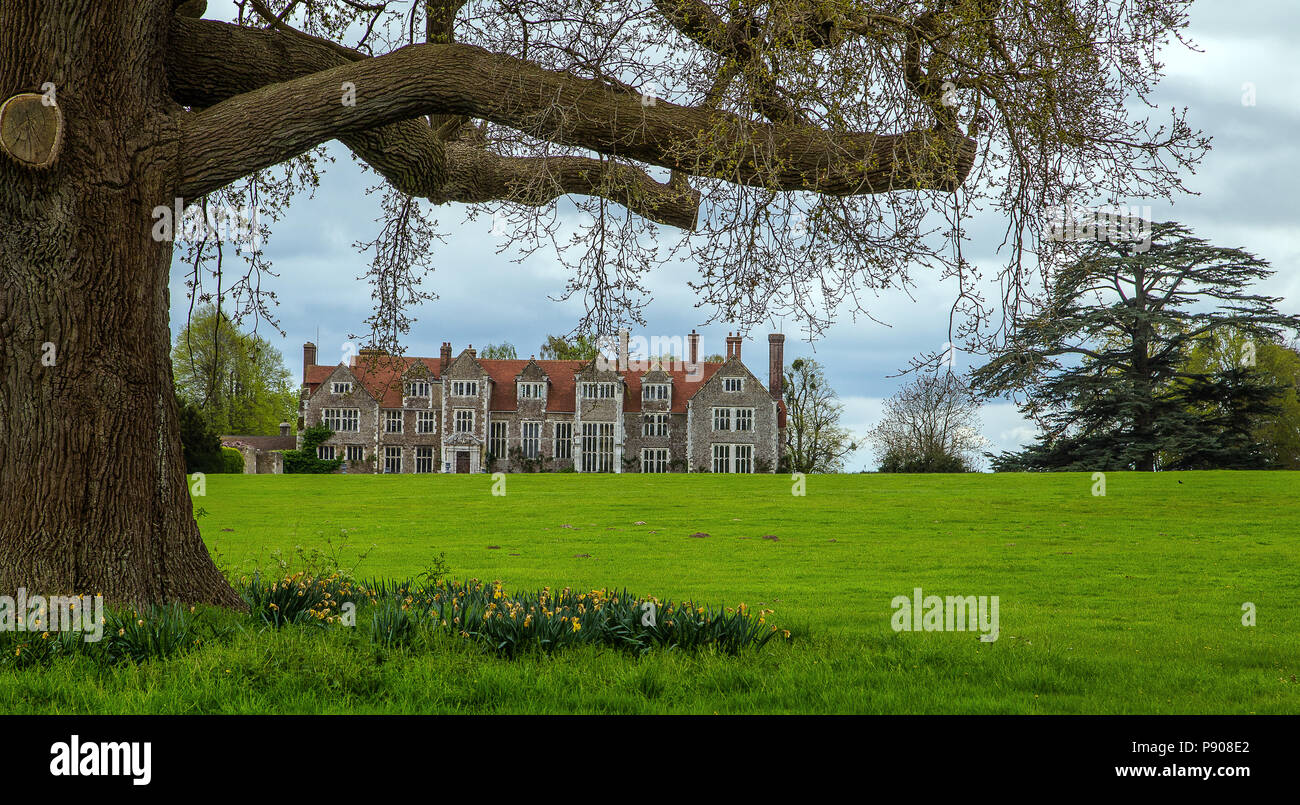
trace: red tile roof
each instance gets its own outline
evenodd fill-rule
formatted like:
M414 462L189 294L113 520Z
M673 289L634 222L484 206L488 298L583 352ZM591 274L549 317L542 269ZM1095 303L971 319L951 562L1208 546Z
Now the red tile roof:
M436 379L439 359L433 358L395 358L388 357L374 358L364 357L355 360L347 367L383 408L400 408L403 404L403 389L402 374L417 361L423 362ZM306 382L310 393L314 393L337 370L338 366L308 365L306 369Z
M438 377L440 358L403 357L403 358L355 359L349 368L359 381L380 403L382 408L401 408L403 403L402 374L417 361L423 362L434 378ZM571 412L575 410L576 394L575 374L587 365L588 361L572 360L536 360L537 364L549 378L547 411ZM476 359L493 381L489 410L494 411L513 411L517 409L516 378L528 364L528 360L500 360ZM663 370L673 379L671 412L683 413L687 410L687 403L705 382L715 374L722 363L702 363L702 371L697 378L683 369ZM641 410L641 378L645 371L620 372L625 382L624 412L636 413ZM306 367L306 382L311 394L334 373L338 366L311 365ZM783 402L778 405L778 427L785 427L785 407Z
M314 393L321 383L325 382L337 367L333 366L313 365L306 366L306 376L303 381L309 386L310 390Z

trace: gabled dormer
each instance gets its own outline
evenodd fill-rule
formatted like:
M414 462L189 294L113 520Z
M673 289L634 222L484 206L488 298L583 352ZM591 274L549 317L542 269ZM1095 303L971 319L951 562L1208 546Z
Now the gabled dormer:
M336 434L334 438L344 440L372 428L379 401L357 374L347 365L339 363L319 385L305 408L303 424L307 426L325 424Z
M713 375L696 391L697 395L707 391L720 393L724 396L731 395L750 397L754 392L768 393L767 387L745 366L737 352L727 358Z
M623 380L614 365L598 356L585 364L575 372L577 399L584 401L593 400L610 400L620 398L622 394Z
M486 371L477 359L475 351L471 348L466 348L450 363L443 374L443 392L444 404L450 405L463 404L475 399L481 399L491 391L488 387L490 379Z
M430 408L435 407L437 394L436 382L432 372L422 360L417 360L410 365L402 375L401 379L402 385L403 407L408 408Z
M532 356L515 378L515 394L518 404L539 403L544 407L549 395L550 378Z
M642 407L652 410L667 410L671 407L674 390L672 376L661 368L660 364L655 364L649 371L642 375L640 379Z
M340 363L320 385L313 396L321 400L323 404L342 404L346 403L372 405L377 400L347 364Z
M599 355L580 367L574 374L575 390L575 407L580 418L590 418L596 420L615 420L622 408L624 393L624 383L614 364Z

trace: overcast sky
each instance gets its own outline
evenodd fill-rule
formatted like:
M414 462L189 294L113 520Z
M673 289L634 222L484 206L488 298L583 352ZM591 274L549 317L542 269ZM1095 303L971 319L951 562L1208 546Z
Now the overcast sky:
M1295 0L1198 0L1192 5L1190 35L1203 52L1172 49L1166 54L1167 74L1155 99L1163 109L1188 107L1188 123L1213 137L1213 149L1187 184L1193 192L1172 206L1151 204L1155 220L1178 220L1215 244L1245 248L1269 261L1276 272L1263 290L1284 299L1283 310L1300 314L1300 243L1296 229L1296 189L1300 182L1300 64L1293 54L1300 27ZM349 333L361 332L370 309L369 286L356 280L368 263L350 245L374 238L377 198L363 195L374 175L363 175L346 150L335 146L335 158L313 199L300 198L286 217L277 223L265 250L279 276L271 281L281 303L275 312L287 337L259 328L281 351L296 379L300 372L302 343L311 339L320 345L320 362L337 360ZM440 297L417 311L407 353L436 356L440 342L450 340L455 348L510 341L524 358L537 351L546 334L570 331L580 311L580 301L563 304L547 300L562 291L567 277L553 260L538 256L517 264L510 253L497 255L488 217L466 223L464 206L448 205L434 211L448 242L437 249L436 271L426 282ZM881 294L871 313L887 325L844 317L813 345L801 341L795 327L788 328L785 361L811 354L821 361L846 407L845 425L861 435L877 420L882 403L903 381L892 376L916 353L935 350L946 341L951 289L919 276L912 294ZM695 266L678 265L662 270L647 281L654 299L643 311L650 335L680 334L699 328L704 353L722 352L726 325L700 326L704 317L686 283L697 275ZM1010 404L994 404L983 410L983 433L997 451L1031 441L1034 432ZM188 304L183 283L185 268L178 259L172 271L172 330L184 325ZM766 330L751 332L743 353L752 371L766 378ZM999 237L966 246L966 255L978 264L993 265ZM213 0L206 17L230 20L227 0ZM865 448L851 459L848 470L864 469L872 463ZM1255 105L1242 103L1246 83L1254 85ZM957 369L970 368L958 353ZM483 315L487 304L501 315Z

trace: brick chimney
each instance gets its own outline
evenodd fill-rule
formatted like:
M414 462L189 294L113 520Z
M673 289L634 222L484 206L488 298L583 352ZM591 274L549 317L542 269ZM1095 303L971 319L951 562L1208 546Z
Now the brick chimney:
M280 436L284 437L290 435L290 426L288 422L281 422L279 425Z
M452 359L452 347L450 342L443 342L441 346L439 368L439 378L445 373Z
M617 369L622 372L627 371L629 366L630 334L627 329L619 329L619 349L617 357Z
M471 358L476 358L477 354L475 349L473 348L472 344L469 344L467 350Z
M727 359L734 357L739 360L741 356L741 347L742 339L739 334L733 334L729 333L726 339L726 351L725 355Z
M697 366L699 362L699 334L693 329L687 337L688 345L688 366L693 367Z
M775 399L781 399L783 392L783 351L784 335L779 333L773 333L768 335L769 347L769 389L771 396Z
M308 367L316 365L317 357L317 346L311 342L306 342L303 347L303 369L302 382L305 386L308 381Z

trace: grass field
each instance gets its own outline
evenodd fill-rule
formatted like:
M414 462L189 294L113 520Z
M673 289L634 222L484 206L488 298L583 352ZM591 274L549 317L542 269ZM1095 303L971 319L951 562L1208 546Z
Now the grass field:
M661 653L640 657L595 648L510 659L486 656L460 641L434 653L366 652L340 634L252 633L166 661L89 672L71 660L34 673L0 670L0 703L9 712L661 712L1297 713L1300 702L1300 473L1108 473L1105 496L1095 496L1090 475L809 476L805 496L792 496L789 476L509 475L505 496L494 496L489 476L208 476L200 523L206 542L232 577L296 561L296 547L337 551L360 577L410 578L444 551L454 578L502 579L508 589L624 587L644 595L774 609L768 620L793 636L739 657ZM919 586L926 594L999 596L999 639L983 643L971 632L894 632L890 602ZM1257 625L1242 625L1245 602L1256 605Z

